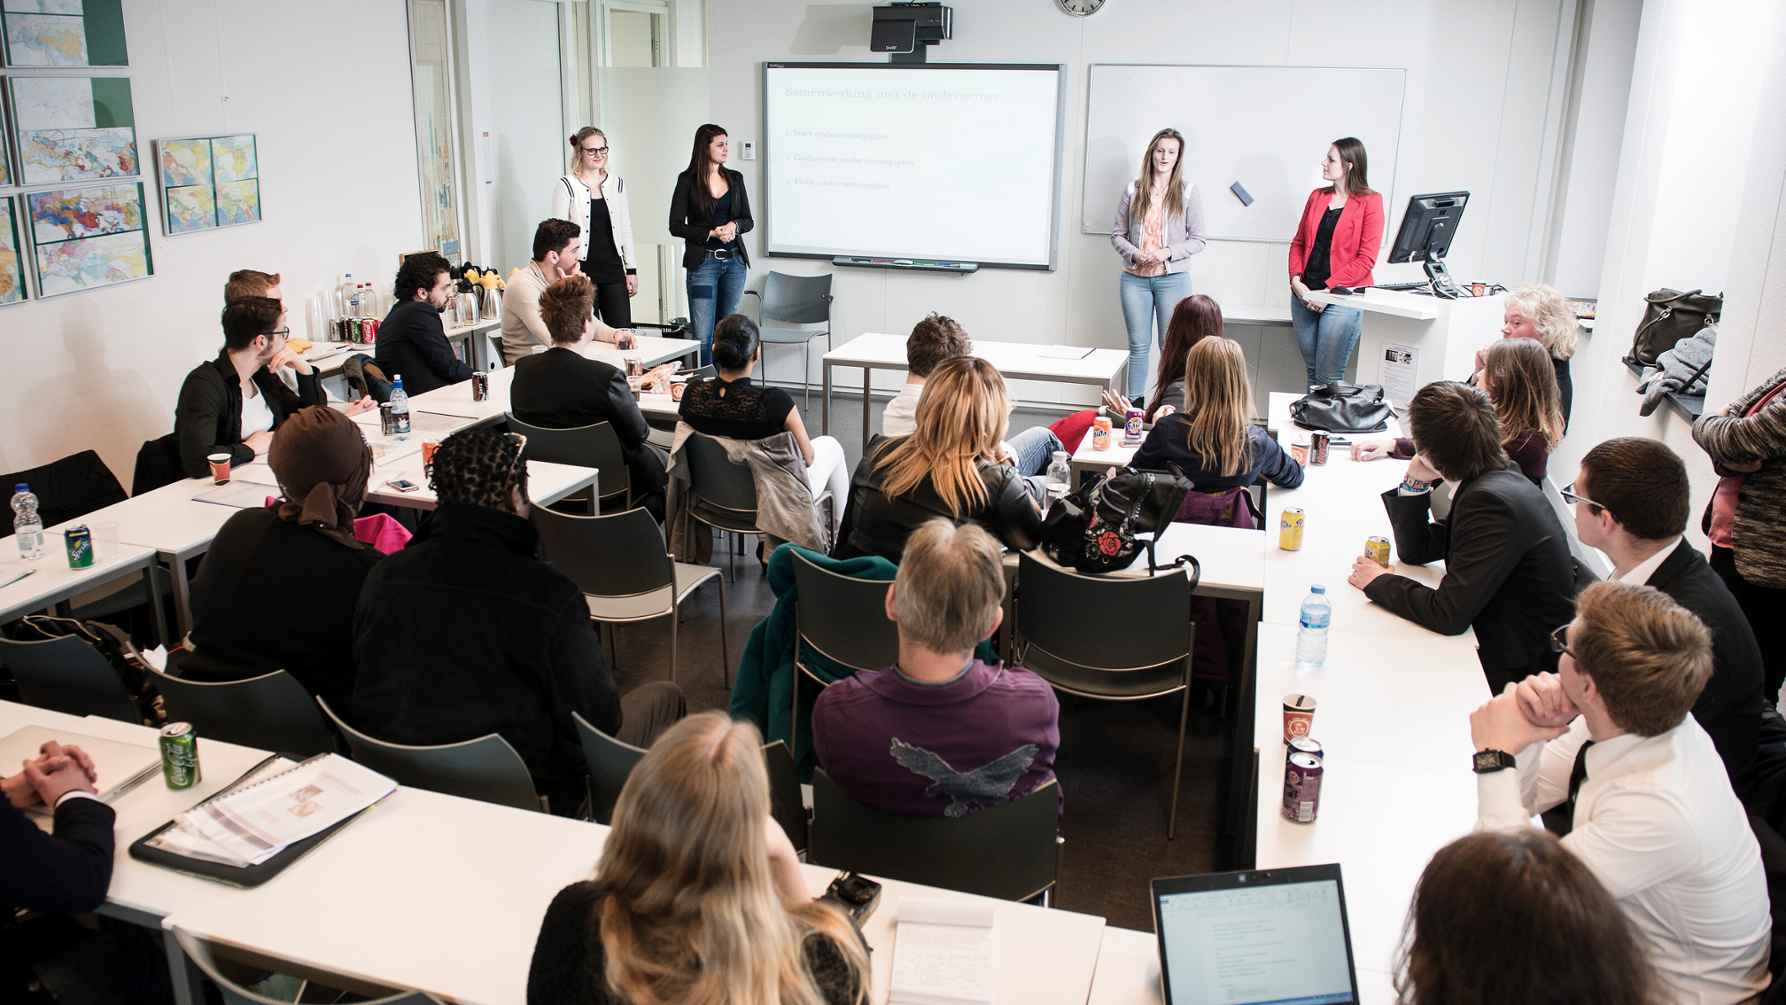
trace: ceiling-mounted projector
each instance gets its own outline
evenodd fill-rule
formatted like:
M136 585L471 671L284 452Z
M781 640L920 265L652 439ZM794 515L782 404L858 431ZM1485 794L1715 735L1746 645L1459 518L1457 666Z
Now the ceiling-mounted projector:
M873 8L873 23L870 45L871 51L891 54L893 62L925 62L927 47L952 37L952 9L939 2L898 2Z

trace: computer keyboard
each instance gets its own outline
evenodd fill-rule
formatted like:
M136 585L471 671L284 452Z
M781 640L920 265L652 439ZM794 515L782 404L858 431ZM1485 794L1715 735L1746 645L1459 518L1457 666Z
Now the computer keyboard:
M1414 291L1426 291L1431 284L1425 280L1416 282L1381 284L1377 284L1369 288L1389 291L1405 292Z

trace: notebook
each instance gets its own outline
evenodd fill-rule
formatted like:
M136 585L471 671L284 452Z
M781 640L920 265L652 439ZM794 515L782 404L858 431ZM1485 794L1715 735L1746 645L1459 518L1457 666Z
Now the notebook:
M994 906L972 901L908 899L899 905L888 1005L989 1005L994 999L997 971L994 938Z
M0 740L0 762L1 770L14 771L24 760L38 756L43 744L53 740L65 746L77 746L93 759L99 798L108 803L158 770L160 766L160 750L153 742L146 745L116 741L40 726L26 726ZM47 816L53 808L39 805L28 811Z
M1151 880L1154 918L1160 950L1162 994L1167 1005L1354 1005L1359 1001L1339 864L1234 872Z

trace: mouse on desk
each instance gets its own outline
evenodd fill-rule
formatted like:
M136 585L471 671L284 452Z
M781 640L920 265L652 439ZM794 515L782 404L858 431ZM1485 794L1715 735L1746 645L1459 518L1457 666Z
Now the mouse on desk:
M1335 286L1330 288L1326 291L1333 295L1346 296L1361 292L1350 287L1342 286Z

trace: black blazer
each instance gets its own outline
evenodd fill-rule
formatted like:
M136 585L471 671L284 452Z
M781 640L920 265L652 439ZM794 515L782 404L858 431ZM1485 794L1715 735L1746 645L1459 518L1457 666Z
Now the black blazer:
M515 361L510 403L514 416L527 424L554 429L570 429L605 421L611 424L621 445L636 497L665 491L666 476L663 463L647 444L649 429L624 375L618 368L557 345L545 352L524 356Z
M1040 543L1041 513L1028 493L1024 480L1011 466L981 459L976 466L988 493L988 504L980 510L953 517L928 479L907 494L892 498L883 491L883 473L875 470L873 460L890 439L875 436L855 470L850 495L834 553L839 558L874 554L898 564L910 534L925 522L940 517L959 524L971 522L981 526L1013 550L1028 550Z
M1763 706L1764 663L1752 627L1732 594L1703 556L1683 540L1652 574L1646 584L1657 589L1700 618L1711 631L1714 649L1713 672L1691 713L1712 738L1739 797L1746 799L1753 782L1751 769L1758 748Z
M222 448L230 450L232 466L252 462L256 453L243 442L241 419L243 397L240 382L225 350L216 359L199 365L185 377L176 403L175 432L183 475L193 479L209 474L207 455ZM326 402L318 374L297 375L298 392L294 392L277 376L262 367L251 378L272 413L275 429L290 415L304 407Z
M1433 631L1454 636L1473 626L1477 637L1479 658L1490 688L1497 694L1506 683L1552 667L1555 661L1549 645L1550 632L1573 619L1575 589L1572 559L1564 530L1543 494L1510 461L1504 469L1490 471L1457 485L1448 521L1430 520L1430 492L1402 497L1394 488L1382 494L1401 560L1418 565L1444 559L1447 572L1436 590L1394 573L1379 576L1364 591L1372 601Z
M708 235L713 226L705 214L697 216L693 198L695 181L690 170L685 169L677 178L670 207L668 226L671 234L685 240L684 269L692 269L701 264L706 255ZM732 195L730 220L738 223L735 252L747 268L750 263L742 236L755 228L742 173L722 167Z
M407 301L394 305L377 331L375 353L377 363L388 377L403 376L406 394L412 397L469 379L474 370L456 357L446 337L440 313L425 301Z
M43 833L30 816L0 799L0 917L10 918L16 908L55 913L79 913L92 911L104 902L113 869L115 811L95 799L66 797L54 811L54 833Z

